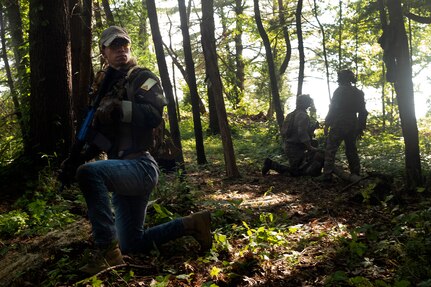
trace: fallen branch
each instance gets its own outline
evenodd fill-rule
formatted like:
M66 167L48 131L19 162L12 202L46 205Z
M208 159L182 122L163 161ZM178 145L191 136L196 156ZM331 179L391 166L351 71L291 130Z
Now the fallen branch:
M351 187L357 184L363 180L369 178L370 176L368 175L364 177L361 177L355 181L349 184L339 191L339 192L343 192L347 190Z

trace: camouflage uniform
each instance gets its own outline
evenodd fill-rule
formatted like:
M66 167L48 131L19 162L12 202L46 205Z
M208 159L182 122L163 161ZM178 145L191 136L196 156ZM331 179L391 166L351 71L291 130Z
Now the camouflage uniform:
M345 153L348 160L350 173L359 175L360 171L360 160L357 152L356 141L357 137L362 134L366 124L366 120L368 113L365 107L364 93L356 87L350 84L356 82L353 73L349 71L350 78L347 81L339 78L339 87L335 90L327 116L325 120L325 124L328 129L329 126L329 132L326 144L325 155L325 160L323 172L323 176L329 178L334 171L336 153L342 141L345 143Z
M308 95L301 95L296 110L286 116L285 120L282 126L281 133L283 140L283 148L289 162L289 166L283 165L266 158L262 172L265 175L270 168L278 172L278 173L292 176L311 175L319 175L323 164L323 156L318 156L316 151L309 151L311 145L313 132L314 134L315 124L310 124L310 118L307 113L306 109L312 105L313 101ZM319 164L312 165L314 159L321 159Z
M294 122L294 127L292 131L291 135L287 136L284 141L284 150L287 156L289 162L290 168L292 175L299 175L300 171L299 168L303 163L305 159L305 152L307 149L305 143L307 142L311 142L311 137L309 134L310 120L308 115L306 111L304 110L297 109L293 118ZM283 134L283 128L282 131Z

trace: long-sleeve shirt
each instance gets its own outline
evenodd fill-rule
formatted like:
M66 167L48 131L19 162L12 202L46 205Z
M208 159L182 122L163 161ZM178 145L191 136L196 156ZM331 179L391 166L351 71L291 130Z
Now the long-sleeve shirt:
M342 84L335 90L325 122L326 125L334 128L351 129L358 129L362 130L365 129L366 121L368 113L365 106L364 93L357 88L348 84Z

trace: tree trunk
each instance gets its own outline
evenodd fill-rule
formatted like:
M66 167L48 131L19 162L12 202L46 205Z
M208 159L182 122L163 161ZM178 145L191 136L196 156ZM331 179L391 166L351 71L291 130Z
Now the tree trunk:
M109 26L111 26L115 25L115 21L109 4L109 0L102 0L102 3L103 9L105 13L107 22Z
M342 15L342 0L339 0L339 23L338 45L338 70L341 70L342 68L342 64L341 66L342 60L342 34L343 30L342 21L343 20Z
M177 119L179 123L181 120L181 116L179 106L179 102L177 93L176 78L175 69L175 65L176 64L172 63L172 71L173 87L175 102L176 105Z
M239 177L239 172L236 163L234 150L224 102L223 97L223 88L218 66L214 32L215 28L213 15L214 13L213 0L202 0L202 21L201 25L202 45L204 53L206 70L208 75L210 84L214 93L215 104L217 111L223 146L226 174L229 177Z
M213 87L210 80L208 73L206 75L207 92L208 98L208 106L209 118L208 133L212 135L215 135L220 134L220 129L218 116L216 106L216 100L215 102ZM224 23L225 23L224 7L220 7L220 15L222 26L223 32L224 34L227 30L227 29ZM229 55L229 47L228 43L225 47L225 48Z
M4 69L6 73L7 81L14 106L15 115L18 121L23 139L25 138L25 126L23 120L23 115L21 106L14 83L7 53L5 34L5 21L3 20L3 16L4 12L2 3L0 3L0 32L1 52L1 56L4 65Z
M395 59L394 83L397 99L405 145L406 182L407 188L411 191L415 190L417 186L422 184L421 167L419 148L418 130L414 106L414 97L412 77L412 71L409 52L408 41L406 33L400 0L387 1L387 6L389 13L389 18L390 22L389 27L394 37L390 46L390 50L386 49L384 53L388 53Z
M320 31L322 35L322 45L324 60L326 76L327 87L328 91L329 103L331 100L330 80L329 68L329 64L327 55L326 42L325 30L318 17L318 12L316 0L314 0L314 5L313 9L314 11L314 15L319 26Z
M5 7L5 14L7 21L9 24L9 30L11 38L12 48L14 55L14 60L17 72L17 79L15 86L20 107L20 111L22 116L21 129L22 127L24 153L28 155L31 151L31 144L29 134L29 128L30 91L29 74L28 69L29 63L28 58L24 56L29 52L24 42L23 31L23 27L19 4L17 0L10 0Z
M194 129L196 145L197 161L198 164L206 164L207 162L204 149L202 128L200 116L200 102L199 95L197 89L196 77L192 52L191 47L190 38L187 21L188 17L187 16L186 8L184 0L178 0L181 24L181 28L183 37L183 46L185 59L187 78L191 96L191 98L193 117Z
M77 121L77 125L79 126L85 116L85 109L88 103L85 99L85 97L80 97L80 77L81 35L82 24L81 15L82 9L81 4L79 0L69 0L69 11L71 12L70 23L71 45L71 65L72 69L71 73L72 77L72 108L74 117Z
M244 8L242 0L236 0L235 3L236 25L235 38L234 36L235 44L235 60L236 64L235 79L235 92L236 94L234 107L236 110L244 95L245 86L244 88L245 77L244 66L245 66L243 58L243 41L242 43L243 27Z
M382 117L383 119L382 128L384 132L386 128L386 116L385 95L385 82L386 84L385 75L385 66L383 62L382 63L382 75L381 82L382 88L381 86L382 113ZM379 16L382 29L384 31L387 29L388 25L387 20L387 16L383 0L377 0L378 7L379 11Z
M30 132L34 156L40 159L42 155L51 155L55 153L63 155L68 151L72 140L71 89L71 80L70 29L68 5L68 1L64 0L30 0L30 31L29 35L30 45L31 89L30 116L31 128Z
M291 58L291 52L292 52L291 48L291 44L286 22L285 9L284 10L283 0L278 0L279 20L280 26L281 28L283 33L283 37L285 41L286 46L286 50L284 59L281 65L280 66L279 73L280 79L282 74L284 74L287 68Z
M167 52L171 58L174 65L176 66L183 76L183 77L189 87L189 80L188 75L186 70L180 62L178 55L175 52L172 48L173 47L168 47L164 42L163 45ZM199 105L199 109L201 114L205 114L206 113L206 109L204 104L201 98L199 97L198 96Z
M177 90L176 77L175 68L176 64L172 60L171 67L172 71L173 89L176 107L177 118L178 124L181 120L181 116L179 107L179 103L177 94ZM172 46L172 32L171 34L172 26L172 22L170 18L168 16L169 22L169 47L165 46L167 45L163 43L163 44L165 47L167 52L170 53L171 50L173 54L174 52ZM171 58L173 58L172 55Z
M102 10L100 6L99 0L93 0L94 2L94 18L95 24L94 24L96 29L98 30L102 30L103 28L102 20L101 11Z
M185 169L184 164L184 160L181 139L181 137L176 110L175 103L171 81L170 81L168 69L163 49L163 45L157 16L157 12L154 0L146 0L146 3L148 11L148 17L150 22L151 30L152 35L156 53L157 60L159 71L164 92L168 101L168 107L167 105L169 120L169 126L172 138L175 145L180 151L179 155L175 160L180 164L180 168Z
M280 130L283 123L284 117L283 109L282 109L278 87L274 60L268 36L263 26L261 18L259 4L259 0L254 0L254 9L256 24L265 47L267 63L268 63L268 67L270 79L271 91L272 99L276 114L277 123Z
M143 14L141 18L140 16L139 23L139 34L138 44L140 48L145 52L143 53L148 53L150 50L149 39L150 33L147 22L148 18L148 10L146 6L146 2L144 1L142 2L143 6Z
M89 95L90 87L94 77L91 57L92 31L92 26L91 24L93 7L92 0L82 0L81 17L81 21L82 23L81 27L80 50L79 73L79 85L78 83L79 90L77 95L79 100L79 106L74 103L76 119L80 128L81 124L83 118L80 114L85 117L84 113L79 113L79 111L86 111L89 103ZM73 99L74 101L78 98L74 97Z
M303 40L302 29L302 14L303 0L298 0L296 12L295 17L296 15L296 25L298 42L299 58L299 66L298 79L297 96L301 95L302 93L302 89L304 78L305 57L304 50Z
M210 76L207 72L206 80L207 88L208 99L209 117L209 123L208 132L212 135L220 134L220 129L218 116L216 106L214 87L210 78ZM208 72L208 67L206 67L206 69ZM208 65L206 61L206 66Z
M381 95L382 113L382 131L384 132L386 129L386 103L385 82L386 84L385 77L385 67L383 61L382 63L382 67L381 86Z

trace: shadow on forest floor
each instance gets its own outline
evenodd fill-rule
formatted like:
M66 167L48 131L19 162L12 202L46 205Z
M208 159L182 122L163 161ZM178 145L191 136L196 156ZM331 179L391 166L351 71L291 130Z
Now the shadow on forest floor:
M348 241L359 246L346 245L342 238L364 237L363 233L351 233L357 228L365 226L391 226L389 210L382 205L371 206L358 201L359 185L353 185L346 189L349 183L337 178L332 184L323 184L310 177L293 178L272 174L263 177L256 171L249 171L237 179L224 179L211 172L201 170L188 173L188 180L192 190L197 190L200 198L193 210L207 209L213 212L213 232L219 238L216 243L217 247L204 257L200 257L196 252L197 247L193 240L179 239L164 246L156 253L149 256L138 256L126 257L127 266L100 275L97 283L77 271L91 244L88 220L73 225L75 229L68 228L62 233L50 233L44 237L30 238L18 238L2 242L3 248L0 264L5 266L0 286L84 286L108 281L111 286L211 286L263 286L344 286L346 280L337 279L339 283L330 283L335 274L348 275L376 280L392 280L393 267L388 259L382 258L366 266L363 256L352 260L354 252L367 251L358 238ZM224 242L219 235L226 235L228 245L223 247ZM166 285L153 285L162 282ZM60 239L69 237L70 241ZM72 237L70 230L75 230Z

